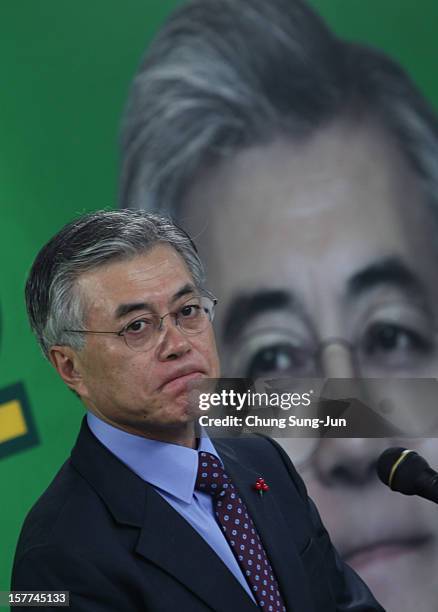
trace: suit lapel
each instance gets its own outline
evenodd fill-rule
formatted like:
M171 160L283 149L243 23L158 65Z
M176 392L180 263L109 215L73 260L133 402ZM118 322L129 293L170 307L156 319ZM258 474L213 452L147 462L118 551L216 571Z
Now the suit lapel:
M118 523L138 527L140 531L136 551L146 559L157 565L184 585L216 612L228 612L233 609L243 612L254 612L257 608L240 584L213 550L180 514L175 510L149 485L145 483L122 463L93 436L84 418L78 439L71 456L72 465L79 472L102 499Z
M299 556L295 546L291 527L285 520L273 496L269 491L262 496L252 488L260 475L251 468L243 465L237 458L233 450L216 439L215 444L220 452L226 470L238 489L240 494L246 505L255 524L276 575L288 612L307 610L313 610L311 595L307 586L308 582Z
M148 486L143 528L137 546L137 552L166 571L182 583L216 612L228 612L235 609L244 612L254 612L257 608L239 583L213 550L185 519L180 516L152 487Z

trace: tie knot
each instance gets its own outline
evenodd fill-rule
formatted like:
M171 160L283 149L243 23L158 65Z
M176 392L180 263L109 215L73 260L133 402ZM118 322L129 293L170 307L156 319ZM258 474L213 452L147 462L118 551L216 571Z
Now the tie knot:
M198 470L195 488L200 491L210 494L214 497L224 495L226 490L231 486L231 480L224 471L219 460L212 454L205 452L200 452L198 455Z

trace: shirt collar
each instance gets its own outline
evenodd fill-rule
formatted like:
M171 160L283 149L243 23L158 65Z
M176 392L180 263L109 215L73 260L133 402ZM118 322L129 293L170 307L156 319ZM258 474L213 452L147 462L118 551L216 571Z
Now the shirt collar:
M142 479L157 488L187 503L192 502L198 467L198 453L202 451L212 454L222 462L212 442L204 430L197 449L192 449L182 446L150 439L121 430L103 421L90 412L87 412L87 421L90 429L99 441L105 446L121 461Z

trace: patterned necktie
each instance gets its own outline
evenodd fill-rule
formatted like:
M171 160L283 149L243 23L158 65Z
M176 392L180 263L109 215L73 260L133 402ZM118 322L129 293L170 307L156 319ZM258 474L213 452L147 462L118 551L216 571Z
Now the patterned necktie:
M224 471L218 459L210 453L200 452L198 456L198 473L195 488L202 492L209 493L213 498L213 504L216 517L258 604L262 609L271 612L286 612L277 581L258 533L245 505L231 480Z

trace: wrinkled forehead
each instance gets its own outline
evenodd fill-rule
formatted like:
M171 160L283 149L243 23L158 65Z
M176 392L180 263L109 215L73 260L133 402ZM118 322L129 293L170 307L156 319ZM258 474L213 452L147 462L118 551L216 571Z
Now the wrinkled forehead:
M76 293L82 304L87 319L102 315L107 318L118 318L122 306L128 304L143 303L154 309L168 305L182 289L194 287L195 283L186 263L180 254L172 247L166 244L157 244L147 251L128 257L111 260L104 264L81 274L76 281Z

